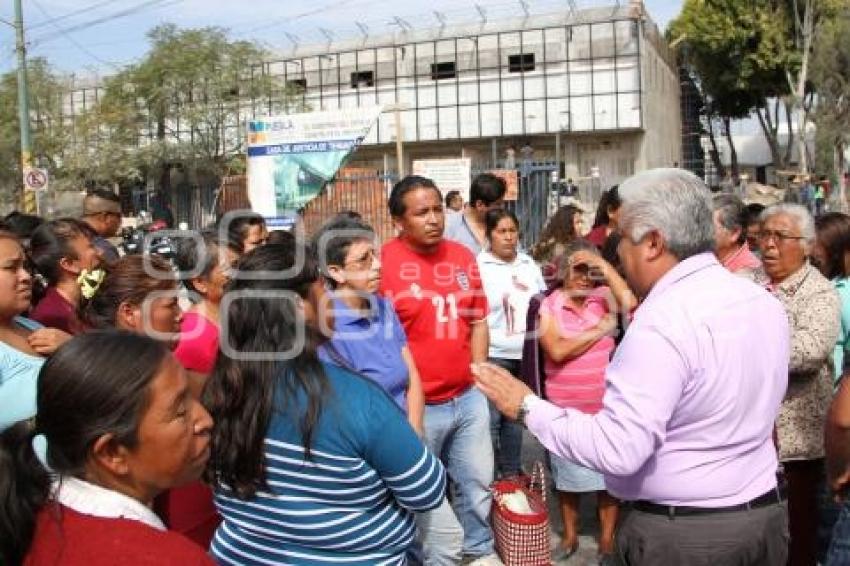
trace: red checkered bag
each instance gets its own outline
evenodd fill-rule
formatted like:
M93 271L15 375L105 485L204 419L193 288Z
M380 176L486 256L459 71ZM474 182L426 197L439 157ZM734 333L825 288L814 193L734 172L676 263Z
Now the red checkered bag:
M530 480L522 477L498 480L491 485L493 500L491 519L494 533L496 550L505 566L548 566L552 564L550 546L550 529L543 466L541 462L536 462ZM532 514L522 514L511 511L503 503L505 496L518 491L524 493L532 510Z

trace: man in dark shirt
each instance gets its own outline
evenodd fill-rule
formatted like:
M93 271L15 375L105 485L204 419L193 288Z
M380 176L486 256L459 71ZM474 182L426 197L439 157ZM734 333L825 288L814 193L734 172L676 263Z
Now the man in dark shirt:
M99 249L102 259L108 264L118 260L119 254L117 248L106 239L117 235L121 222L122 215L119 196L108 190L98 189L88 193L84 199L82 220L98 234L93 240L94 245Z

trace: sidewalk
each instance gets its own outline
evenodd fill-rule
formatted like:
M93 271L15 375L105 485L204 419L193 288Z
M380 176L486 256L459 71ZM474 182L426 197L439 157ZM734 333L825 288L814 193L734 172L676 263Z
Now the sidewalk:
M556 566L566 565L573 566L597 565L597 544L595 536L598 532L599 525L596 513L596 507L595 496L590 495L581 497L579 549L569 560L556 562ZM562 527L562 521L557 502L557 497L547 468L546 480L548 489L547 498L549 509L552 532L552 547L556 548L561 539ZM536 439L524 430L523 447L523 467L530 471L534 462L539 460L545 462L545 450Z

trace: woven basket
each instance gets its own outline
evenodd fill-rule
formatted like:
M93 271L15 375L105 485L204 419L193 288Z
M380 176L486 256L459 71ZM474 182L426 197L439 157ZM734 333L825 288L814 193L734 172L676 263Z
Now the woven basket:
M496 550L505 566L548 566L552 565L550 546L550 529L543 466L541 462L536 462L530 480L520 478L510 478L497 481L492 484L493 498L493 505L491 517L494 534ZM518 514L508 509L502 502L504 496L519 490L526 495L533 514Z

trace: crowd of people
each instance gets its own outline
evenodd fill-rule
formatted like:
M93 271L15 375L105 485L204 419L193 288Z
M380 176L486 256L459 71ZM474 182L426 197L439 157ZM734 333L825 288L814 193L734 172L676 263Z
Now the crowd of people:
M398 235L382 244L357 211L341 211L313 234L269 231L261 215L229 214L218 224L177 239L172 260L148 253L123 255L111 243L121 219L120 201L107 190L86 195L82 217L46 220L13 212L0 226L0 359L0 564L500 564L491 523L493 480L524 477L523 438L533 437L544 446L563 528L551 559L566 560L579 550L581 497L593 494L599 519L599 564L836 565L850 563L850 503L843 503L850 479L850 384L841 378L850 358L850 216L784 203L759 208L727 193L712 195L702 180L680 169L657 169L638 174L604 193L592 225L584 227L585 211L575 203L558 208L527 252L521 244L521 222L505 203L505 182L487 173L472 180L466 204L425 177L407 176L393 186L387 205Z

